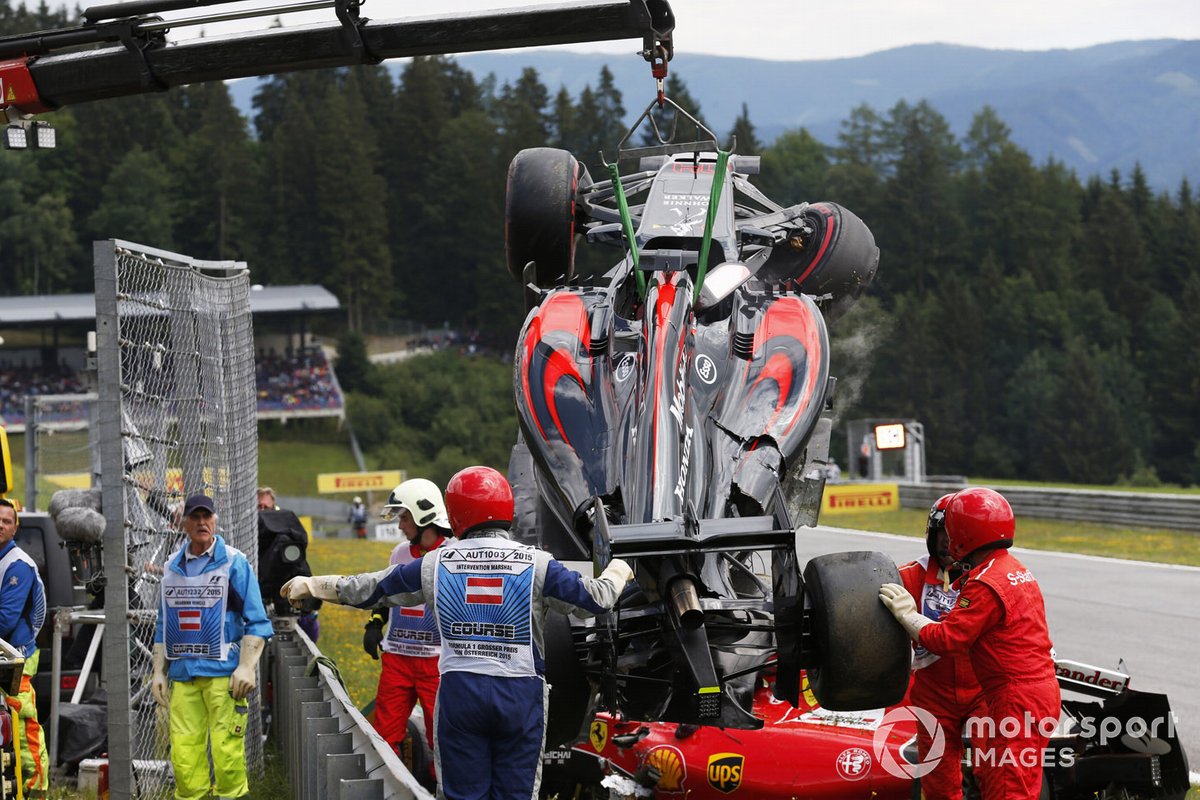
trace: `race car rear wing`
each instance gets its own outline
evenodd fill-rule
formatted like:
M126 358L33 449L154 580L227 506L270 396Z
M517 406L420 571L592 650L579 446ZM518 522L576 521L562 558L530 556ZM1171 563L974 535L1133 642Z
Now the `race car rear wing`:
M1056 659L1055 664L1056 675L1061 689L1073 691L1097 697L1105 697L1119 695L1129 687L1130 676L1125 673L1106 669L1070 660Z

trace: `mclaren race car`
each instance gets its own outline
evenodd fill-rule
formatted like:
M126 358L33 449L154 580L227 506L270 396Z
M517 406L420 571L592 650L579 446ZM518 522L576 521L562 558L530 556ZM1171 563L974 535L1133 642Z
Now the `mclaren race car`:
M816 558L801 568L794 548L798 528L816 523L829 439L832 388L827 325L854 302L875 276L879 253L869 228L850 211L830 201L780 207L751 184L759 158L726 152L698 121L702 142L672 143L619 152L618 161L639 167L623 177L613 165L608 180L594 181L570 152L542 147L519 152L509 166L506 206L506 252L509 271L524 285L529 311L516 346L514 388L521 434L509 467L517 501L516 535L567 561L629 560L637 577L613 613L586 623L552 617L547 630L547 676L553 688L547 746L581 740L597 708L623 718L755 730L765 725L756 708L755 689L769 669L773 697L797 706L803 668L822 706L838 711L880 708L899 702L908 684L910 649L906 636L876 598L880 583L898 580L895 564L879 553L839 553ZM617 263L600 275L575 274L576 238L619 249Z

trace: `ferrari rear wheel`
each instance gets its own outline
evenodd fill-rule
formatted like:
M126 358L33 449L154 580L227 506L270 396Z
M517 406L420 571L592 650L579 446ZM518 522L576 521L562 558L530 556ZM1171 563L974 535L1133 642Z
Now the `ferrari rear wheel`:
M884 583L900 583L898 572L892 560L877 552L847 552L820 556L809 561L804 571L804 591L811 604L810 615L817 663L808 669L809 684L822 707L839 711L863 710L886 707L901 701L907 689L910 670L911 646L907 635L879 600L879 587Z
M574 270L576 220L575 201L580 182L587 181L586 171L569 151L542 147L522 150L513 158L508 171L505 214L506 230L506 261L510 273L519 282L531 281L540 288L547 289L563 283L572 277ZM532 274L526 275L526 265L534 263Z

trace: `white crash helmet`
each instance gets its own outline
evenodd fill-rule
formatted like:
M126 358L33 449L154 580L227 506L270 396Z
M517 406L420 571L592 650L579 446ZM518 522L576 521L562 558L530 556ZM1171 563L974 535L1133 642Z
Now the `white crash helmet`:
M405 509L410 513L418 527L423 528L431 525L449 529L449 523L442 495L436 484L427 479L417 478L405 481L395 487L382 510L381 515L384 520L395 519L400 509Z

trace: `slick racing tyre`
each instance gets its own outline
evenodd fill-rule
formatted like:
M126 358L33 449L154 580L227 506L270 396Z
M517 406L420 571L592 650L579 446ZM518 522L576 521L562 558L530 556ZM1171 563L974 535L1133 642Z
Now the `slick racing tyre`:
M794 281L798 291L820 298L817 302L829 323L835 321L853 304L872 281L878 268L879 254L872 232L858 216L836 203L820 202L810 204L803 213L804 224L812 232L803 237L804 247L797 251L789 241L776 246L767 267L766 277Z
M576 221L575 200L581 182L588 183L586 170L571 153L560 149L542 147L522 150L513 159L508 169L505 215L506 262L510 275L523 284L530 281L540 288L547 289L566 282L574 273ZM534 263L532 275L526 276L525 269L530 262Z
M551 611L545 618L544 635L546 680L551 685L545 743L546 749L554 749L577 741L584 735L593 715L592 699L594 691L575 652L570 623L565 615Z
M877 552L846 552L820 556L809 561L804 571L804 591L809 602L816 663L808 669L809 684L822 707L838 711L874 709L899 704L907 689L910 671L911 647L908 636L879 599L879 587L884 583L900 583L897 567L890 559Z

